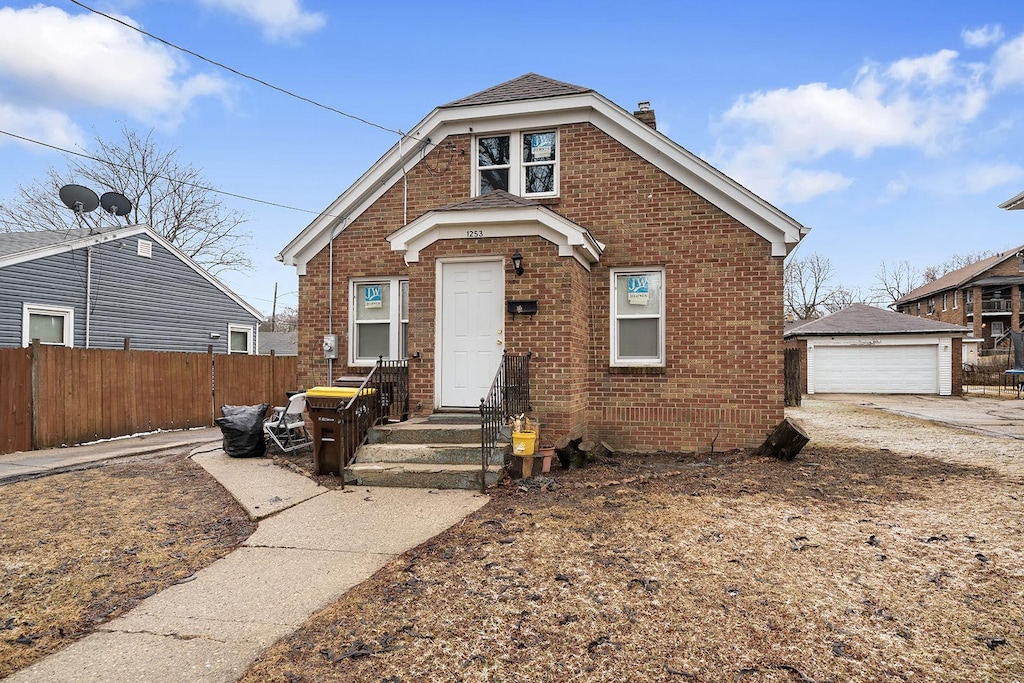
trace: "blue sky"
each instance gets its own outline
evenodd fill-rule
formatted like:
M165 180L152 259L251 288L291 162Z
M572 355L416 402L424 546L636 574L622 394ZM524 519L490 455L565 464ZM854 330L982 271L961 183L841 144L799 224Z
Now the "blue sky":
M882 261L908 260L918 268L940 263L954 253L1004 249L1024 243L1024 213L999 210L996 205L1024 190L1024 162L1020 155L1024 115L1024 3L1017 1L843 2L548 2L518 7L465 2L331 2L315 0L91 0L84 3L231 67L388 128L409 130L434 107L531 71L594 89L631 112L640 100L650 100L660 130L813 229L796 255L822 254L836 266L836 284L869 288ZM177 148L181 160L198 166L210 182L223 190L320 212L396 141L395 135L296 100L165 47L66 1L0 4L0 129L71 149L87 147L95 134L114 137L122 124L153 133L160 146ZM222 276L229 286L261 310L269 312L275 283L279 284L281 306L296 304L297 276L273 257L314 215L225 197L224 203L247 213L254 272ZM58 153L0 135L0 199L63 163Z

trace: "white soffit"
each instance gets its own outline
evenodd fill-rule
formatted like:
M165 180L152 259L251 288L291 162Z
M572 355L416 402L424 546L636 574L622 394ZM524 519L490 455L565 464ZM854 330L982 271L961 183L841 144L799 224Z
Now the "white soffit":
M393 251L403 253L406 263L419 262L419 252L438 240L451 239L466 239L468 230L481 231L484 237L505 237L538 236L558 246L560 256L574 258L589 271L591 264L598 262L604 246L578 225L543 207L538 206L501 209L477 209L433 211L427 213L387 237Z

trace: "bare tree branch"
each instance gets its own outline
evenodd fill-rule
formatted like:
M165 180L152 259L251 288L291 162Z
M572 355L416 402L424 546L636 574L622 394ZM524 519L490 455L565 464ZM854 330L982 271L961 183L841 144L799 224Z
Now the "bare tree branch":
M785 314L799 320L818 318L823 315L827 305L833 300L840 287L830 284L835 272L830 260L816 253L803 259L795 258L786 263L784 274L784 296Z
M0 202L0 231L67 230L77 227L75 215L64 207L57 198L60 187L70 183L82 184L101 193L110 190L122 193L132 202L133 208L127 219L131 223L148 225L212 273L249 270L252 266L246 251L252 235L239 229L247 218L242 212L226 208L196 167L179 162L176 149L161 150L152 139L152 131L143 136L126 126L121 126L122 139L116 142L95 137L96 148L89 152L97 161L68 156L66 174L51 167L46 178L18 188L14 200ZM85 223L94 227L117 225L117 219L100 210L83 216Z
M905 259L892 264L882 262L876 277L876 285L873 292L882 302L886 306L890 306L923 283L922 274L914 268Z

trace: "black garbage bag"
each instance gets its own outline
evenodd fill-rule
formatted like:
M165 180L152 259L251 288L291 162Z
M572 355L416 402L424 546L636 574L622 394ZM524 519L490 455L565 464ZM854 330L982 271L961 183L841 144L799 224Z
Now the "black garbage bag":
M231 457L241 458L252 457L263 457L266 452L266 441L263 430L263 420L269 406L268 402L252 406L222 406L221 410L223 417L215 418L215 424L220 427L223 437L223 450Z

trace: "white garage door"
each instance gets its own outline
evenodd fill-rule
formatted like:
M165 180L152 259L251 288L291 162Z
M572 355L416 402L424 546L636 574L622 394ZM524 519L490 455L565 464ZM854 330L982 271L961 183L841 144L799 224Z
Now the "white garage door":
M904 393L935 394L939 393L937 345L873 345L869 346L814 346L813 358L813 392L818 393Z

